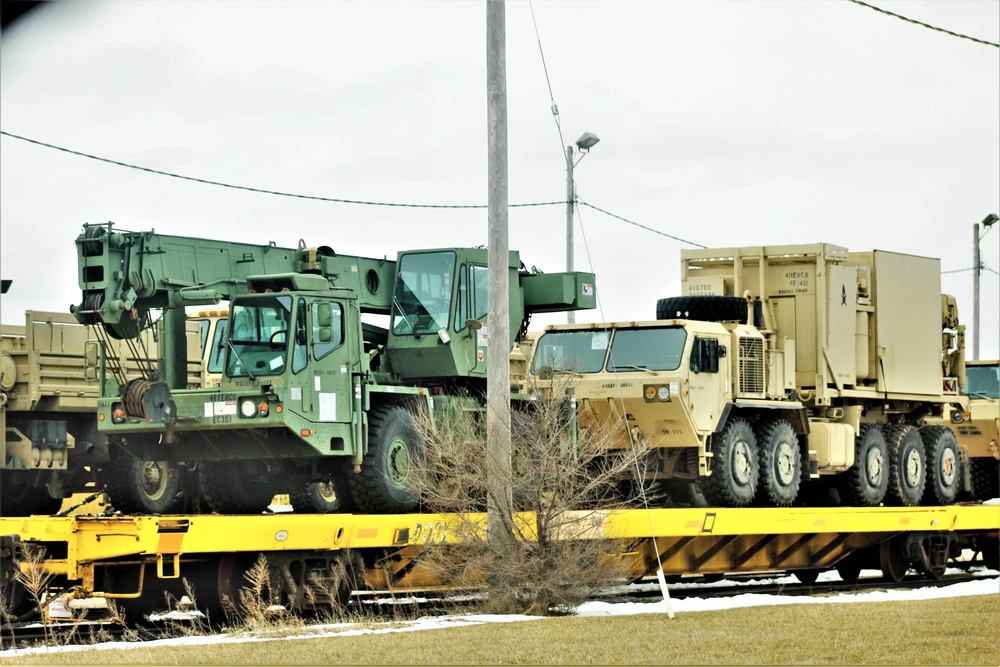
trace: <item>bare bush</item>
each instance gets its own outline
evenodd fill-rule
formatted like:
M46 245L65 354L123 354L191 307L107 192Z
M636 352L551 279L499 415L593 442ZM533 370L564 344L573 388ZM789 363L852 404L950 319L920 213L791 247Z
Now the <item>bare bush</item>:
M567 400L542 398L513 405L511 422L512 476L510 490L514 514L501 518L514 537L513 545L487 536L485 510L489 493L508 493L506 489L492 489L492 479L499 467L488 456L485 417L478 401L468 397L457 399L437 399L433 416L418 416L417 427L427 445L415 477L426 510L459 514L460 525L451 527L464 539L462 547L429 548L425 561L444 579L457 587L487 586L489 610L538 614L564 613L604 588L620 583L628 576L615 554L624 551L621 541L605 533L606 511L636 506L650 492L643 484L645 451L612 449L617 433L596 428L579 432Z

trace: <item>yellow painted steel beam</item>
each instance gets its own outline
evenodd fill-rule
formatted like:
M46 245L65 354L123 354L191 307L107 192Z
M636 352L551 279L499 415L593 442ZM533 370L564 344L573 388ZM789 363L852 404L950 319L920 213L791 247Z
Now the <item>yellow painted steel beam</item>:
M383 548L419 544L460 543L473 531L485 524L485 515L406 514L400 515L315 515L277 514L246 516L203 515L181 516L54 517L0 518L0 535L19 535L22 541L66 543L70 571L77 560L90 562L142 555ZM895 533L913 531L967 531L1000 530L1000 506L992 505L905 508L822 508L660 509L576 513L586 530L573 530L572 539L629 539L717 535L782 535L840 533ZM523 514L518 522L529 540L532 533L533 515Z

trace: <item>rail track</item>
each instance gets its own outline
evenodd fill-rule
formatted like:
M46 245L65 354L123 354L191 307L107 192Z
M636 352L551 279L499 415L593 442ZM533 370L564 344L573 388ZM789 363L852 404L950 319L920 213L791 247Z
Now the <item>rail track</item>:
M974 564L963 572L951 572L937 579L912 574L898 583L877 575L863 576L856 582L828 581L810 583L790 582L789 573L767 573L757 576L735 576L716 581L706 581L704 577L690 577L668 585L671 599L703 599L724 598L747 594L799 597L825 596L833 594L939 587L965 582L991 579L1000 582L1000 576L986 572ZM125 626L111 619L92 620L44 626L38 621L0 627L0 650L48 645L78 645L117 641L148 641L185 635L222 632L229 623L212 621L197 613L186 614L175 611L170 615L148 617ZM474 611L483 598L473 592L455 594L452 590L410 591L402 594L376 591L355 592L344 611L348 617L378 620L444 615L451 613ZM663 596L656 581L645 580L607 591L593 600L610 603L657 601Z

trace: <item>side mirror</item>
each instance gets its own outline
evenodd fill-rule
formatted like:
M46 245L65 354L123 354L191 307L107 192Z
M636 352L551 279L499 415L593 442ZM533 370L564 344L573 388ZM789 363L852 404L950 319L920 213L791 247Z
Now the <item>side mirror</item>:
M714 338L696 338L692 350L690 364L690 369L695 373L718 373L718 360L720 356L725 356L725 349L723 345L721 353L718 340Z
M327 325L328 326L321 326L318 330L318 343L329 343L333 341L333 330L331 326Z

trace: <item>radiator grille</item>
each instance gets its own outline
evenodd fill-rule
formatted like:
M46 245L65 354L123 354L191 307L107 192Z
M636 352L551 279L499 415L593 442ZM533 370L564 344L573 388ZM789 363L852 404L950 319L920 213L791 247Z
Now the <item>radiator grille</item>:
M739 370L737 380L737 392L741 394L764 394L764 373L763 340L758 338L739 338Z

